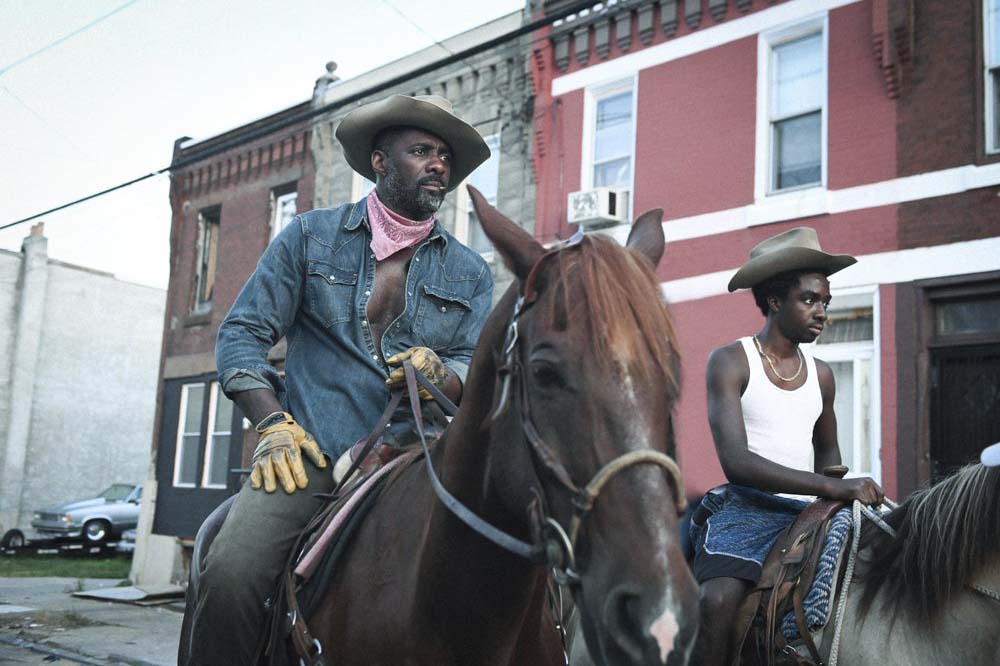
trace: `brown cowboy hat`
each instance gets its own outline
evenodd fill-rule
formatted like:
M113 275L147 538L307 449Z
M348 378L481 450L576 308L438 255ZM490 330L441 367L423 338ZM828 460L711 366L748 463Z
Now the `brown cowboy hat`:
M820 247L816 231L808 227L798 227L771 237L761 242L751 250L749 261L740 268L729 282L728 288L730 292L743 288L750 288L773 276L790 270L813 269L830 275L857 262L856 258L848 255L833 255L823 252Z
M449 100L436 95L408 96L396 94L379 101L360 106L346 115L336 130L336 136L343 147L346 160L353 169L371 181L376 182L376 175L371 164L374 139L379 132L387 128L398 126L413 127L424 130L438 137L448 144L452 152L451 170L448 191L453 190L477 167L490 157L490 149L476 129L456 116Z

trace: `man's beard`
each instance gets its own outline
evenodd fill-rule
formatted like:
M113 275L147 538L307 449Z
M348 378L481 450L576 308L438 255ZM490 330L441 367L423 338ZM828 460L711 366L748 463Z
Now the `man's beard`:
M444 184L443 180L436 176L427 176L420 179L410 188L391 163L386 161L387 171L385 178L385 192L390 200L385 203L402 214L415 220L426 220L440 208L446 193L444 189L436 192L425 189L421 185L428 184Z

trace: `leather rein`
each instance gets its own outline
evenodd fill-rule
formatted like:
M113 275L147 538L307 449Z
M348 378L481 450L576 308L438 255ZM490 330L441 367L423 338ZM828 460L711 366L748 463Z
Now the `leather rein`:
M471 529L505 550L550 569L559 584L579 585L580 578L576 568L575 553L581 527L607 483L619 473L635 465L654 464L665 470L674 489L674 500L678 513L685 511L686 503L680 470L676 462L667 454L648 448L637 449L621 455L608 462L582 487L576 484L556 453L546 443L535 426L532 418L527 386L516 353L519 340L518 320L536 299L533 287L535 274L545 260L565 248L561 248L542 255L530 273L522 293L518 296L503 347L503 357L498 372L502 382L499 400L491 416L493 421L509 407L512 384L516 382L519 388L517 401L523 430L534 463L556 479L572 496L573 514L568 531L547 512L542 493L536 491L538 501L531 512L534 543L528 543L509 534L482 519L447 491L434 470L423 429L417 384L426 388L445 410L454 412L455 407L426 377L414 370L410 361L404 362L408 393L432 486L442 503Z

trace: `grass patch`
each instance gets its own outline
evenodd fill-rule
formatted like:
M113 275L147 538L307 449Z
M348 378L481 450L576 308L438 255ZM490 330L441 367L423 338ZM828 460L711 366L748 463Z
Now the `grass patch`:
M103 558L83 557L63 557L52 555L48 556L8 556L0 557L0 577L52 577L87 578L109 578L114 579L127 578L131 567L131 559L124 557L107 557Z

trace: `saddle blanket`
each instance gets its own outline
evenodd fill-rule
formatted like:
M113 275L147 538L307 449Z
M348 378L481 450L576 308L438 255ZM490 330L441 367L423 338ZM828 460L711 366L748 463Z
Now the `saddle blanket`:
M815 631L825 626L830 617L835 593L836 582L842 556L851 533L853 520L851 509L846 507L836 513L832 520L816 569L812 585L803 602L803 607L806 623L810 631ZM790 641L801 637L795 620L794 612L790 611L782 620L781 629L785 638Z
M708 491L692 515L690 535L695 551L693 573L700 584L711 578L724 577L740 578L755 584L759 581L764 561L781 533L792 524L797 516L808 505L804 501L779 496L752 488L733 484L727 484Z
M377 486L379 481L391 471L405 462L411 461L413 456L399 456L377 468L364 479L333 517L312 544L301 556L293 572L306 581L311 577L322 560L329 546L333 541L347 519L367 495L371 489Z

